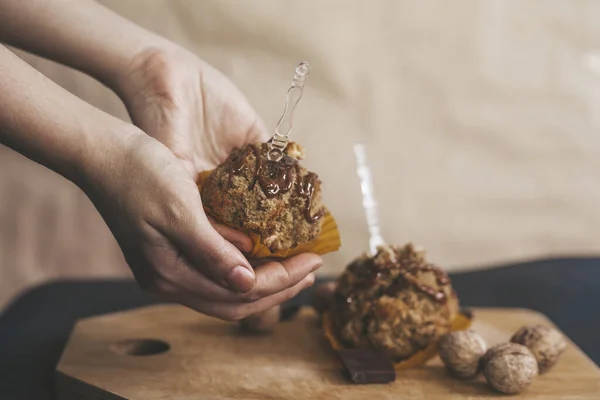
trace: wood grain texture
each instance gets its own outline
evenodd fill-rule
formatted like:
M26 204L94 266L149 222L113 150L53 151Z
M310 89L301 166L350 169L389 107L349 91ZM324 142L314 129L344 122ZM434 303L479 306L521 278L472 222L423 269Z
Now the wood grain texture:
M200 315L181 306L161 305L86 319L77 324L57 368L57 385L60 400L89 398L106 400L111 399L266 399L408 399L455 400L494 399L500 397L488 388L482 378L471 381L459 381L448 377L437 358L421 368L399 372L397 381L392 384L360 386L351 384L343 379L338 361L324 339L312 310L305 309L293 320L281 324L272 335L243 335L231 324ZM517 397L528 400L557 399L597 399L600 392L600 369L569 341L569 347L557 366L547 374L538 378L529 389ZM542 315L528 310L514 309L476 309L474 328L492 344L508 340L511 334L522 325L532 323L553 324ZM133 347L122 343L133 339L151 339L163 341L170 345L170 350L159 354L140 356L125 355L125 351L151 352L161 348L153 345Z

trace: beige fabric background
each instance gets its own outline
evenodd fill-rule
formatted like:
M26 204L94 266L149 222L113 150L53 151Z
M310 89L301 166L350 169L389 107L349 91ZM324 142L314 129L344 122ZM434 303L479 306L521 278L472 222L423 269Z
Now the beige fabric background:
M323 273L336 273L352 258L367 247L367 239L352 149L358 139L367 142L386 239L396 244L411 240L427 249L431 259L450 270L483 267L501 262L541 256L600 253L600 55L600 2L548 0L399 1L327 0L218 0L210 1L104 0L104 4L140 24L190 48L228 75L245 93L271 128L276 124L296 62L307 59L313 68L295 119L293 137L307 148L309 164L324 180L326 201L338 220L343 236L343 250L328 257ZM73 185L2 147L0 151L0 305L23 287L60 276L112 276L128 274L114 240L86 198ZM26 55L25 59L78 96L125 119L125 110L113 94L84 75Z

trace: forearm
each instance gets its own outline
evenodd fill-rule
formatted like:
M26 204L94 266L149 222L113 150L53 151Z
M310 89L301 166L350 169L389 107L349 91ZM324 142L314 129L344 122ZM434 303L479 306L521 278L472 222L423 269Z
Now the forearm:
M136 25L93 0L0 0L0 41L21 49L53 60L80 70L92 76L113 89L119 84L119 80L133 57L151 47L166 46L168 42L160 37Z
M0 143L12 148L27 157L55 171L77 184L81 184L82 177L94 173L99 169L105 169L106 155L114 151L130 137L137 133L136 128L91 106L60 87L31 67L4 46L0 45Z

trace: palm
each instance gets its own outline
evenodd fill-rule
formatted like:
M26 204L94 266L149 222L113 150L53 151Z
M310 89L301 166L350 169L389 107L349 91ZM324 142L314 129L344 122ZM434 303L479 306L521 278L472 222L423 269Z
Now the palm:
M249 142L267 139L261 120L238 89L222 74L190 53L180 50L176 54L152 53L145 54L136 60L129 75L128 89L123 97L133 122L148 134L165 144L183 163L186 168L194 177L201 171L213 168L224 160L233 148L242 146Z

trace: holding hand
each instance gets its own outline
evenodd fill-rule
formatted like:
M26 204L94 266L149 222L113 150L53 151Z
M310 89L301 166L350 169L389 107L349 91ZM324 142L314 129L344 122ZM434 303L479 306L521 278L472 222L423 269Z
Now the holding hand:
M229 320L236 320L264 310L291 298L314 282L313 272L321 265L321 259L315 255L305 254L283 262L270 261L253 268L240 251L220 235L211 225L204 214L197 187L182 165L165 146L143 134L137 134L127 140L123 146L114 150L109 163L110 171L104 169L90 174L90 180L83 186L115 236L139 284L145 289L186 305L203 313ZM241 247L250 245L241 241Z
M82 70L97 78L115 90L123 100L137 128L101 112L57 86L0 46L0 142L43 164L76 183L90 197L116 238L136 279L142 287L206 314L229 320L237 320L265 310L291 298L314 281L312 272L322 265L321 257L305 253L282 262L268 261L253 265L242 255L253 245L247 236L224 226L211 224L204 212L195 179L198 172L212 168L225 159L231 150L246 143L267 139L262 122L243 96L228 79L189 52L132 24L93 1L71 0L14 2L10 0L0 0L0 39L17 46Z

